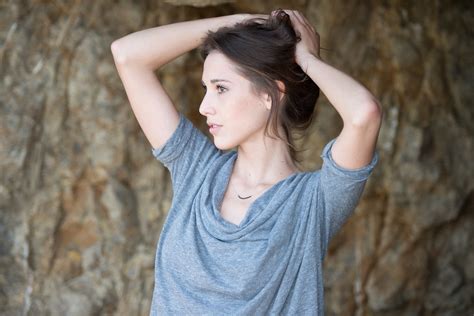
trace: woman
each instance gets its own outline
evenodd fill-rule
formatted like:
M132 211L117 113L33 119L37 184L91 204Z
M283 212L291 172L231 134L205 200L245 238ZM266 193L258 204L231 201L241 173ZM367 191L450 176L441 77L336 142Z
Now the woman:
M279 9L268 15L239 14L171 24L136 32L114 42L111 47L118 71L137 119L151 145L153 155L169 169L173 188L173 201L159 238L155 260L155 284L150 315L322 315L324 311L322 265L329 241L356 207L368 178L379 159L375 148L382 117L380 105L369 91L350 77L322 61L319 54L319 35L299 11ZM198 109L210 127L212 142L182 114L178 112L154 74L154 70L197 46L204 60L202 83L207 91ZM297 167L298 161L292 131L306 129L310 123L320 88L343 119L344 126L339 136L328 142L322 152L323 164L320 170L303 172Z

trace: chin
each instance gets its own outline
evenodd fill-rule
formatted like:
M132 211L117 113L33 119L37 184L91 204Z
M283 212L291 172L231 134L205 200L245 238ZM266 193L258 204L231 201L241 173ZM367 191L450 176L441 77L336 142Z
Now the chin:
M214 145L219 149L224 151L233 149L234 148L239 145L232 142L221 142L217 139L214 139Z

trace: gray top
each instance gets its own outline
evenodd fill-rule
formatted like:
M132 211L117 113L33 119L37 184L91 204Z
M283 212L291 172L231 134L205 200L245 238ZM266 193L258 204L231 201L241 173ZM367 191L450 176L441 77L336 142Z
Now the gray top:
M333 160L330 151L335 138L327 143L322 152L323 163L321 169L293 174L270 187L252 203L240 225L233 224L220 216L219 210L237 155L237 151L223 151L219 149L181 113L178 127L161 148L152 148L152 153L170 172L173 191L173 199L158 241L155 262L155 280L150 315L324 315L324 306L322 265L329 241L355 209L363 192L366 181L378 161L377 150L369 164L361 168L350 170L337 165Z

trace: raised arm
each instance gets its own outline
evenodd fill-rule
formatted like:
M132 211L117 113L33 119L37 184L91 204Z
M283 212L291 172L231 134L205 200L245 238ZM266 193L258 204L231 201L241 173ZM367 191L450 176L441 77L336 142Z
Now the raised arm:
M331 153L334 160L339 166L349 169L356 169L365 166L372 160L374 153L383 115L381 107L376 99L365 88L350 77L342 72L325 63L320 59L310 54L305 61L307 65L307 73L312 79L317 84L340 115L343 121L343 128L333 145Z
M181 22L156 27L135 32L114 41L111 45L111 49L117 69L133 111L147 139L154 148L159 148L168 140L178 126L179 116L175 106L153 71L164 65L188 51L198 47L208 30L213 30L226 25L236 23L247 17L247 14L235 14L226 16Z
M355 169L363 167L370 163L374 155L375 148L382 120L382 109L376 98L361 84L341 71L322 61L319 55L319 35L312 26L300 12L289 10L284 11L289 14L295 29L301 36L301 41L297 45L295 54L297 63L319 87L342 118L344 126L332 147L331 153L334 160L339 166L349 169Z

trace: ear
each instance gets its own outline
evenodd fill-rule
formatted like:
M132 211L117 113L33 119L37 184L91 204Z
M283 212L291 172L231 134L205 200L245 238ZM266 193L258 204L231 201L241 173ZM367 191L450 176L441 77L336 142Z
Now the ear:
M282 81L278 80L276 80L276 82L280 90L284 92L280 92L280 101L283 98L285 93L286 93L286 89L285 85Z
M279 94L280 98L280 102L284 96L286 92L286 88L283 82L279 80L275 80L275 81L277 84L280 91ZM265 94L265 105L268 110L272 109L271 108L271 98L270 94ZM281 92L282 91L284 92Z

